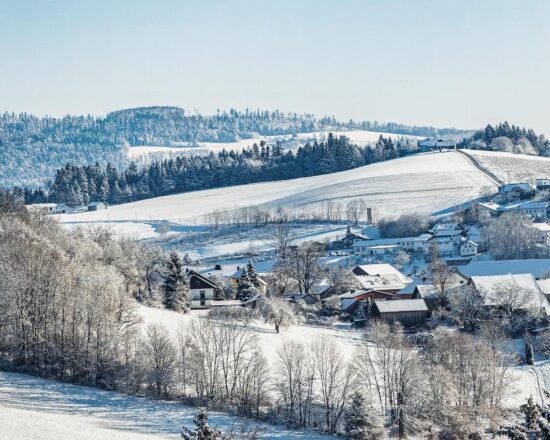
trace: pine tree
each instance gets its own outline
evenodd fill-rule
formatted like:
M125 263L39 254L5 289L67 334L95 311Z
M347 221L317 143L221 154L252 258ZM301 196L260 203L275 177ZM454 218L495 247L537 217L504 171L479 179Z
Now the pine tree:
M256 290L249 277L247 268L245 267L242 272L239 282L238 286L237 299L245 302L253 298L256 294Z
M383 433L380 425L369 415L370 413L367 408L364 396L360 392L356 392L352 395L352 399L348 409L345 414L345 438L348 440L373 440L381 438Z
M164 294L164 304L167 309L183 312L188 312L191 302L191 297L188 280L184 272L181 259L176 251L172 250L166 263L163 288Z
M528 343L526 343L526 349L525 347L526 355L526 361L527 365L533 365L534 363L534 356L532 344Z
M256 288L260 286L260 281L259 283L258 275L252 263L252 261L249 261L246 268L247 270L248 276L250 280L254 287L256 287Z
M533 430L538 429L538 420L541 416L541 412L539 406L535 404L532 395L528 399L527 404L522 407L524 413L525 419L525 424L528 430Z
M232 440L232 437L224 435L220 429L216 428L212 428L208 426L208 413L204 410L200 410L195 416L193 422L195 426L195 430L191 430L185 427L182 428L181 436L183 440Z

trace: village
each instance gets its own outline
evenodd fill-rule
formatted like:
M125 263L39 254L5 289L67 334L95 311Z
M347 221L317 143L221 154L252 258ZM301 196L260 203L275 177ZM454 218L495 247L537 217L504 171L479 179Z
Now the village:
M311 321L333 326L336 321L349 322L357 326L363 325L370 319L378 319L391 323L398 322L410 329L419 329L427 323L433 310L440 306L445 298L461 288L467 288L473 294L483 296L485 308L499 308L499 293L504 286L514 286L520 290L524 303L519 308L531 309L534 305L547 317L550 312L550 284L547 279L550 275L550 258L494 260L488 251L482 225L485 221L507 213L516 213L530 219L537 246L546 246L549 240L550 226L546 221L548 217L550 179L537 179L535 184L521 182L503 184L496 195L485 200L463 205L459 209L438 218L419 236L388 238L379 238L379 230L371 225L363 227L348 225L340 236L332 240L309 242L318 249L317 261L319 272L310 267L313 282L306 286L290 276L282 298L299 310L307 309L306 315L331 316L331 319L318 319ZM300 246L295 245L284 251L287 257L280 259L281 248L260 254L241 255L228 264L224 259L212 259L214 265L200 264L187 267L193 301L190 309L205 309L227 307L244 307L261 308L262 302L274 292L272 285L281 282L277 278L285 264L285 259L299 260ZM251 270L255 273L255 295L245 301L239 301L239 285ZM338 270L346 282L333 283L330 277ZM220 300L215 292L223 290L223 286L230 286Z

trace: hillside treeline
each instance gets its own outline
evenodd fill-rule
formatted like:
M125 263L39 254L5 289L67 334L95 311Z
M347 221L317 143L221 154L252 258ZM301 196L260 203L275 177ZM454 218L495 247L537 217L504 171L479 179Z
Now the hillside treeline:
M319 131L356 129L426 136L456 135L462 132L452 129L436 129L432 127L412 127L395 123L361 122L350 121L340 122L331 117L317 118L309 114L284 113L277 111L243 111L232 110L211 115L191 114L178 107L150 107L122 110L111 113L104 117L84 116L66 116L62 118L38 117L24 113L20 114L8 113L0 114L0 187L25 186L40 186L53 176L54 172L68 162L79 165L98 163L104 167L108 162L118 170L127 165L124 150L124 146L149 145L194 145L198 142L228 142L254 137Z
M329 133L326 142L307 144L295 152L282 150L278 143L272 148L263 142L241 152L223 151L205 156L186 156L152 162L139 168L133 163L126 169L120 172L111 164L101 168L100 164L81 166L69 164L57 171L49 195L41 190L23 190L26 203L38 203L47 201L67 203L73 205L82 205L94 201L101 201L113 204L121 203L176 193L260 182L289 179L324 174L351 169L374 162L395 158L406 154L408 146L381 136L374 148L352 145L346 137L336 137Z
M463 142L464 146L475 148L524 154L528 154L546 156L550 156L550 142L544 135L535 133L533 129L522 128L518 126L504 122L494 126L488 124L485 128L474 133L471 138L467 139Z

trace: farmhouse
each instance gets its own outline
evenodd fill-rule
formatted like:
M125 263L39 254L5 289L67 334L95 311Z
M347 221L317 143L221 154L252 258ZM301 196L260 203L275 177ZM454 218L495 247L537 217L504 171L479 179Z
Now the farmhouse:
M422 325L426 320L429 314L429 311L423 299L405 299L403 300L388 301L386 300L374 300L373 311L374 316L391 324L398 322L405 326L411 326Z
M356 266L352 271L352 272L361 288L367 290L376 290L391 293L395 293L403 289L407 285L413 281L404 275L392 266L388 264L371 264Z
M550 189L550 178L548 177L544 178L537 178L536 181L536 187L538 191L546 190Z
M457 271L466 277L495 275L522 274L528 273L533 275L536 279L541 279L548 272L550 272L550 259L528 259L526 260L510 260L488 261L473 261L466 265L460 267Z
M505 196L508 200L512 200L521 198L527 196L535 191L536 187L528 182L517 182L515 183L507 183L500 186L498 190L501 195Z
M29 210L31 211L40 212L44 214L55 214L56 212L57 204L55 203L36 203L38 204L34 204L26 205Z
M453 238L458 236L464 233L465 231L464 227L459 224L455 223L439 223L427 232L431 233L435 237L448 237Z
M360 241L366 241L371 239L368 236L352 231L351 227L348 224L346 231L346 233L344 237L338 240L333 241L330 246L330 249L349 249L353 247L355 242Z
M495 275L491 276L472 276L469 284L479 292L483 294L485 305L489 307L501 307L507 298L502 299L501 288L512 288L518 291L521 289L521 295L525 295L519 308L522 309L534 309L541 310L546 316L550 315L550 304L540 287L531 273L526 273L522 274Z
M537 237L537 242L541 244L545 244L549 242L550 234L550 226L547 222L541 223L536 223L536 222L532 224L532 226L536 231Z
M218 287L216 283L203 275L189 269L188 273L188 277L192 299L191 305L191 309L202 309L209 308L214 298L215 291Z
M460 250L460 256L463 257L473 256L477 255L478 251L478 244L470 240L461 243L459 248Z
M549 206L547 202L526 201L524 202L508 205L501 207L501 212L511 212L515 211L528 216L538 219L546 219L547 217L548 206Z
M105 203L101 202L90 202L87 207L89 211L95 211L107 209L107 205Z

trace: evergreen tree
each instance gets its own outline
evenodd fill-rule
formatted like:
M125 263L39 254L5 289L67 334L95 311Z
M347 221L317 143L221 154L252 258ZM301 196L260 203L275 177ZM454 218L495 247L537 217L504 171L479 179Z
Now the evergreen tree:
M164 282L163 286L164 298L164 304L167 309L183 312L188 312L191 302L191 295L188 280L184 271L181 259L176 251L172 250L169 255L168 259L165 264Z
M252 261L248 261L246 269L248 274L248 278L249 278L254 287L258 288L260 285L257 272L252 263Z
M541 412L539 406L535 404L532 395L528 399L526 404L522 407L524 413L525 419L525 426L530 430L534 430L538 428L538 421L541 416Z
M371 412L367 408L364 396L359 392L355 392L352 396L350 405L345 414L345 424L344 428L345 432L345 439L350 440L373 440L382 438L383 434L381 426L372 419Z
M222 431L217 428L211 428L208 424L208 413L204 410L200 410L195 416L193 422L196 427L192 430L185 427L182 428L181 436L183 440L232 440L232 436L226 436Z
M526 353L526 361L527 365L533 365L534 363L534 356L532 344L528 343L526 343L525 351Z
M242 272L239 281L237 295L237 299L245 302L253 298L257 293L255 288L253 284L250 279L247 268L245 267Z

